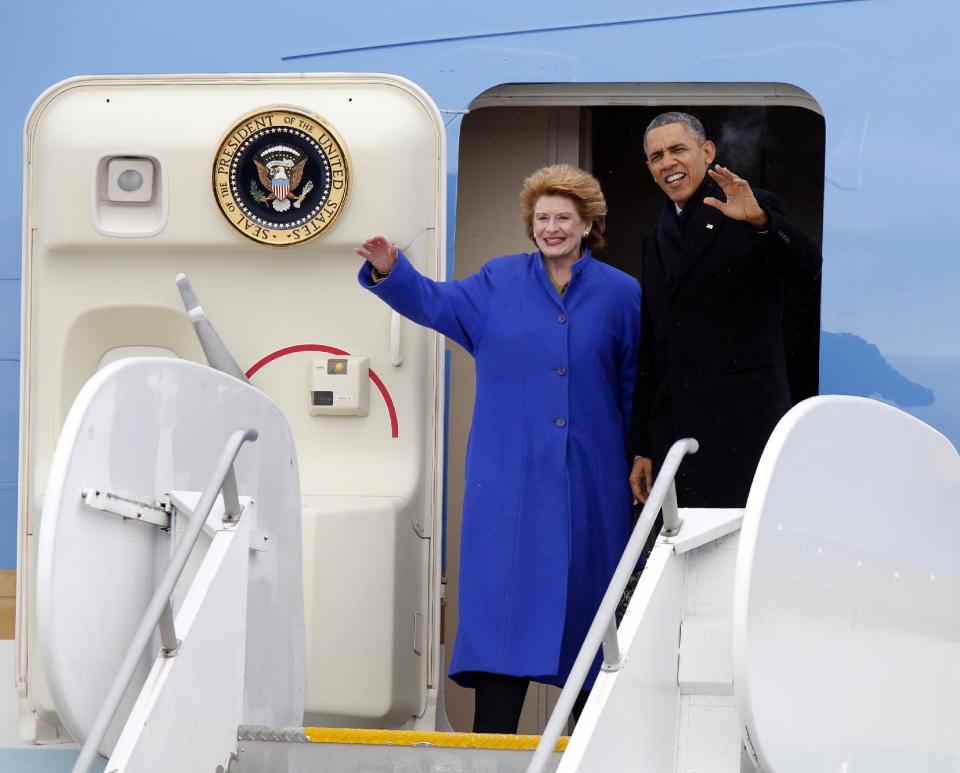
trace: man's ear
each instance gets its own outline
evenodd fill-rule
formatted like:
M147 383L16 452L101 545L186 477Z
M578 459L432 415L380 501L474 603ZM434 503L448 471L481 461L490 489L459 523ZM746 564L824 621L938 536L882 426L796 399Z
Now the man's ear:
M707 162L708 165L712 164L715 159L716 153L716 147L714 143L710 140L706 140L704 144L704 150Z

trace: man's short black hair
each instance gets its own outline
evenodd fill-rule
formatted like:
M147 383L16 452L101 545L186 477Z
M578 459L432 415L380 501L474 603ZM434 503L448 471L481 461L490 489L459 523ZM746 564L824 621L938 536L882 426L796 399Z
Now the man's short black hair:
M682 124L687 130L697 141L701 146L706 140L706 134L702 123L695 117L689 114L677 111L670 111L656 116L650 123L646 129L643 137L644 153L646 154L647 137L650 132L655 129L670 124Z

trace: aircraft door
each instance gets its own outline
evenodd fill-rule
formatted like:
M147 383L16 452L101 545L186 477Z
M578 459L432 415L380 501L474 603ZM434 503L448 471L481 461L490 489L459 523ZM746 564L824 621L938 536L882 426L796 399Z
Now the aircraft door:
M40 743L58 740L56 715L40 666L33 593L36 526L55 443L70 404L96 370L126 355L174 356L205 363L179 297L174 277L185 272L227 346L250 380L278 404L289 422L298 454L303 504L308 721L379 726L432 725L431 693L437 690L443 385L441 337L402 319L358 285L355 246L377 232L398 243L421 273L440 280L444 272L445 149L442 121L427 94L403 79L382 75L343 74L83 77L56 85L37 101L27 121L20 478L20 557L22 593L18 608L22 726Z

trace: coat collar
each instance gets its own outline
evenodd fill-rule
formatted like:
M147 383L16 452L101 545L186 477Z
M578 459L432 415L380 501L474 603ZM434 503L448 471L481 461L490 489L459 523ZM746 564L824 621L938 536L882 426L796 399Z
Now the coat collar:
M565 308L565 299L571 288L593 265L596 261L589 249L585 249L582 255L571 267L571 279L563 297L559 296L550 276L549 271L539 250L531 255L542 285L548 293L549 297L561 308Z

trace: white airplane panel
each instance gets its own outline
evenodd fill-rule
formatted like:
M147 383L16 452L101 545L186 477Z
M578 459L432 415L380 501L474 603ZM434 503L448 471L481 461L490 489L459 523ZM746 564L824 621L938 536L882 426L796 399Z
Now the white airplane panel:
M960 458L948 439L918 420L879 401L835 396L807 399L780 421L762 455L747 503L737 562L734 613L734 683L745 741L764 771L779 773L810 771L955 771L960 763L956 693L960 692L960 552Z
M173 279L185 272L227 347L252 384L272 398L287 417L298 452L302 491L305 497L381 497L396 501L398 539L370 546L375 552L392 545L405 588L397 595L402 620L423 621L424 644L416 650L410 624L397 625L379 651L391 674L402 674L357 713L401 723L423 713L438 673L439 500L441 489L443 356L441 338L404 320L398 324L389 308L358 286L356 244L378 232L397 242L420 270L434 278L444 277L445 147L440 112L418 87L394 75L332 74L112 76L75 79L51 88L34 106L26 127L26 187L24 268L23 385L20 510L24 556L33 555L33 511L39 507L55 445L69 407L87 379L118 353L162 349L187 360L204 361ZM316 410L314 362L333 357L367 361L368 383L348 411ZM35 653L32 589L26 587L20 645L27 650L27 715L54 716ZM322 508L306 511L332 550L352 550L366 542L324 518ZM335 566L315 565L305 556L306 573L324 588L342 588ZM323 713L345 701L329 692L310 708ZM363 605L373 628L353 633L361 641L382 626ZM308 644L307 652L328 652L328 643Z

